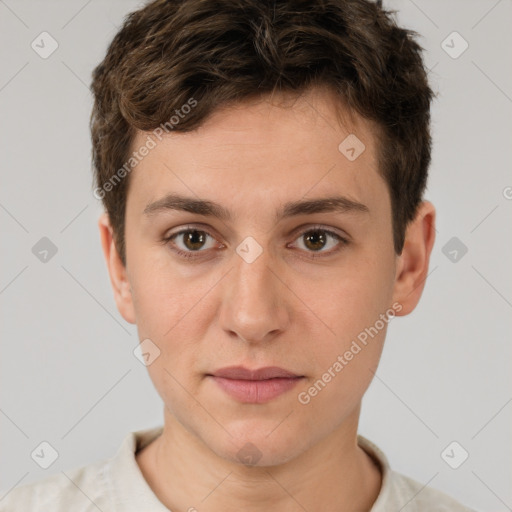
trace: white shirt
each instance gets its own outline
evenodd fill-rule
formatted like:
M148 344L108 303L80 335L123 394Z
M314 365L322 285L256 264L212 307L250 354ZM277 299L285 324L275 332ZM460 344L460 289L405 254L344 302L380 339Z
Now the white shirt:
M112 458L106 459L75 469L46 477L36 482L0 492L0 511L7 512L167 512L170 510L160 502L146 481L135 459L135 454L163 432L163 426L127 434L117 452ZM358 434L358 444L380 465L383 478L380 492L370 512L421 512L476 512L456 501L447 495L392 470L384 453L375 444ZM202 508L198 502L196 507L199 512Z

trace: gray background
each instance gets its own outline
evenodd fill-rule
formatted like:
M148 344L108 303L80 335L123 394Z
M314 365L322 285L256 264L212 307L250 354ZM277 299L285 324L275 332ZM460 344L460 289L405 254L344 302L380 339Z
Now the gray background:
M1 335L2 340L0 418L3 439L0 489L10 488L113 455L128 431L156 426L162 422L162 406L143 365L131 353L138 342L135 327L126 323L116 310L95 224L102 208L93 196L88 124L91 102L88 86L93 67L103 58L106 47L126 14L141 4L133 1L26 1L0 0L1 68L0 91L2 158L1 164L0 217L2 232L2 263L0 270ZM437 237L425 292L417 310L391 324L379 370L364 400L360 432L381 447L396 470L446 492L474 508L487 511L512 510L512 397L511 374L512 288L510 218L512 208L511 141L512 115L511 0L387 1L384 7L398 9L398 22L421 33L433 88L440 93L433 107L434 152L427 198L436 205L438 214ZM44 471L29 456L44 439L57 449L60 457ZM451 469L439 454L455 439L470 455L458 469ZM30 46L42 31L48 31L60 46L51 56L43 60ZM455 30L470 44L464 53L454 60L440 45ZM58 252L44 264L32 252L32 247L45 235L58 247ZM469 251L453 263L442 249L455 236ZM451 38L452 52L461 48L459 40Z

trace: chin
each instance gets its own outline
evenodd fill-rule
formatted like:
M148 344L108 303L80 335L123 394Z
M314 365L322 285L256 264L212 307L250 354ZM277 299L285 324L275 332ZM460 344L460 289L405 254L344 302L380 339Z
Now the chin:
M225 436L219 444L206 442L216 454L225 459L241 465L258 467L273 466L284 464L295 458L305 451L307 447L303 437L299 432L295 432L288 429L279 432L279 427L275 429L278 424L274 420L272 428L268 429L268 422L260 422L252 421L248 423L239 422L236 429L227 428L233 437Z

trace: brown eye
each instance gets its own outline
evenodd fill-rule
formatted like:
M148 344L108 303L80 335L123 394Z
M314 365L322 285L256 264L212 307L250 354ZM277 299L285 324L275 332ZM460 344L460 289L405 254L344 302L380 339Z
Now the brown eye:
M182 240L185 247L190 250L195 251L200 249L205 244L206 238L206 233L202 231L195 230L191 230L181 234L184 235Z
M215 246L215 239L210 234L205 231L191 228L185 229L171 235L163 240L176 247L174 250L179 254L188 257L195 253L206 252L206 250Z
M313 228L303 232L302 232L297 239L299 248L310 254L310 256L315 257L318 255L329 255L335 253L343 246L348 244L348 240L347 240L333 231L321 228Z
M303 235L305 243L304 245L309 249L316 251L323 249L327 242L327 237L322 230L314 230L310 231Z

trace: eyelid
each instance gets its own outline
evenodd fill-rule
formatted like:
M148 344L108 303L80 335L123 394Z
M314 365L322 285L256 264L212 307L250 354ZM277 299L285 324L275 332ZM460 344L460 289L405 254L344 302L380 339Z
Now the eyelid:
M334 227L321 224L310 224L306 223L299 226L293 230L291 232L288 236L297 236L304 233L309 231L320 230L336 235L350 243L351 239L349 234L343 230Z
M212 231L215 232L210 226L206 226L201 224L189 224L181 226L178 230L165 235L162 239L162 244L165 245L170 242L172 242L173 238L190 231L195 231L204 232L208 236L212 238L216 241L221 245L222 248L226 246L217 240L221 238L213 234ZM193 254L202 252L206 252L209 250L187 251L183 251L177 247L174 251L184 253Z
M301 249L297 249L299 257L311 260L313 259L328 258L337 254L346 246L351 243L351 239L346 233L341 234L337 229L317 224L315 225L303 225L293 231L291 236L293 236L295 241L306 233L318 230L327 233L327 235L337 240L335 248L326 251L322 250L316 251L305 251ZM306 256L303 256L305 252Z
M350 235L345 231L334 227L321 224L316 224L304 223L290 231L286 236L287 238L301 234L310 230L324 230L327 232L331 232L350 242L352 241ZM199 223L191 223L180 226L177 231L164 235L164 238L167 239L184 231L192 230L196 229L205 232L214 238L218 236L211 233L217 233L210 225Z
M320 224L303 224L293 230L287 237L293 237L294 242L299 236L308 232L317 230L326 232L329 235L337 238L339 243L336 248L328 251L306 251L309 258L322 257L322 255L329 256L337 253L345 246L351 243L351 237L345 232L333 227ZM187 232L195 230L203 232L218 242L222 248L226 246L218 241L216 237L210 231L215 231L211 227L200 223L198 224L189 224L181 226L178 230L165 235L162 240L163 245L171 242L174 237ZM174 248L173 251L182 255L191 255L187 258L194 258L193 254L207 253L211 249L194 251L184 251L178 248Z
M172 230L163 236L163 242L167 241L171 238L185 232L192 231L196 230L205 233L216 240L221 237L217 235L215 230L211 226L204 224L198 223L192 223L190 224L186 224L179 227L176 231L172 231Z

